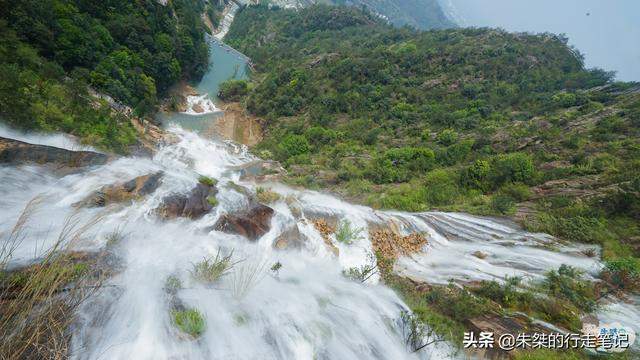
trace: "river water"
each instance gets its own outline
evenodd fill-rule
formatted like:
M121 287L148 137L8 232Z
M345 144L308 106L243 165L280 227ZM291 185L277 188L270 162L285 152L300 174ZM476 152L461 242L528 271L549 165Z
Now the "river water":
M214 106L218 101L217 96L220 84L225 81L231 79L247 79L249 74L248 63L248 59L244 55L229 47L220 40L214 37L209 37L208 40L210 47L209 68L199 83L194 86L195 90L200 94L195 101L210 106ZM159 113L157 116L158 120L166 127L176 124L182 127L182 128L200 132L206 129L217 119L222 116L223 112L219 110L211 111L207 111L201 115L191 111L193 105L189 104L187 113Z
M400 258L394 270L401 275L433 283L494 279L513 274L532 280L564 263L577 267L594 276L602 266L599 260L582 255L587 246L561 244L548 235L527 233L506 222L455 213L380 211L346 202L321 192L294 189L278 183L260 184L242 177L242 167L259 161L246 147L226 141L204 138L184 124L189 119L174 114L166 129L179 141L162 147L152 158L126 157L70 175L60 175L43 166L0 167L0 233L8 233L28 201L38 196L41 202L27 223L28 233L13 256L15 265L34 261L54 243L66 219L74 215L81 224L99 216L100 222L69 246L76 250L108 251L117 270L101 290L82 307L73 335L73 354L76 359L438 359L461 357L447 343L438 343L416 354L406 351L398 314L407 308L403 301L374 277L364 284L345 279L341 270L367 264L373 252L368 230L374 226L392 226L402 233L423 232L430 242L417 254ZM269 232L256 241L210 229L222 215L245 208L257 186L271 187L282 199L271 205L275 211ZM155 212L167 195L190 192L202 174L218 180L217 208L199 219L162 220ZM151 194L137 200L104 208L79 208L72 206L102 187L159 171L164 171L160 186ZM310 216L349 220L362 230L362 237L348 245L331 238L340 255L334 256L310 221ZM191 277L193 264L220 252L232 254L240 263L214 287L202 285ZM172 322L171 313L177 303L200 310L207 324L201 337L194 339L182 334ZM637 319L637 306L613 304L600 313L603 321ZM280 234L294 227L299 231L300 249L276 250L273 245ZM227 76L210 73L197 88L211 95L216 91L216 81ZM47 144L60 142L60 137L21 135L24 141ZM167 291L167 278L176 276L184 286L172 295ZM118 242L108 241L115 230L125 235ZM283 264L277 275L268 269L277 262ZM0 136L16 136L0 128ZM483 259L473 255L479 250L487 256ZM637 330L638 322L628 324Z

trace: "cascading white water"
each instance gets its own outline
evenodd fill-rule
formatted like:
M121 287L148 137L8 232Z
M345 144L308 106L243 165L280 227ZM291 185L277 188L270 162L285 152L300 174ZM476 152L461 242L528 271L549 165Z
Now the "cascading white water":
M213 102L209 97L207 93L204 95L190 95L186 97L186 110L182 113L189 115L204 115L212 113L222 111L217 108Z
M347 219L366 233L372 224L392 224L403 233L424 232L430 242L420 254L399 259L395 270L405 276L433 283L445 283L450 279L462 280L499 279L506 275L518 275L534 279L563 263L570 264L594 274L600 267L599 261L582 255L583 246L557 244L554 239L542 234L530 234L493 220L452 213L408 213L376 210L348 203L320 192L293 189L280 184L268 184L285 198L272 206L275 211L270 230L256 242L210 229L221 214L244 208L249 201L231 182L255 191L255 183L241 181L238 168L256 160L244 146L205 139L194 133L175 127L170 130L180 141L160 149L153 159L124 158L75 174L59 177L38 166L0 167L0 210L4 215L0 221L0 233L8 232L27 202L38 195L42 199L38 210L29 223L27 236L15 254L14 263L26 263L36 258L52 244L65 218L77 210L73 205L101 187L162 170L164 174L160 187L149 196L129 203L103 208L80 208L78 216L85 222L99 215L103 221L72 247L83 250L99 250L107 247L119 264L119 270L91 300L83 306L73 337L74 356L79 359L193 359L230 358L249 359L376 358L380 359L421 358L443 359L457 356L450 346L440 343L416 354L407 352L400 333L398 319L400 311L407 308L396 295L373 278L363 285L346 279L341 273L343 269L368 263L373 250L367 235L348 245L334 241L340 254L337 258L328 251L319 233L304 217L308 215ZM186 193L197 184L199 174L218 179L218 207L200 219L161 220L155 213L163 198L172 193ZM199 309L206 319L206 330L198 340L186 338L173 326L170 314L174 301L164 288L168 276L177 276L185 286L175 295L183 305ZM235 259L244 260L214 288L194 282L189 273L193 264L222 250L227 253L233 249ZM295 225L306 240L299 250L274 250L273 245L278 235ZM117 229L127 234L118 244L107 244L107 235ZM247 273L258 272L257 279L238 289ZM277 276L268 269L276 261L283 265ZM610 306L602 317L613 318L615 308ZM637 319L638 306L630 306L623 311L634 311ZM472 254L477 250L486 254L484 260Z

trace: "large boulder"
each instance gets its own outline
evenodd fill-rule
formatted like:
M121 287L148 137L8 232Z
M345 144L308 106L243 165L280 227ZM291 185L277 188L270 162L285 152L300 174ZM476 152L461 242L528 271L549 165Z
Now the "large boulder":
M20 165L26 163L44 164L53 166L56 168L75 168L94 165L101 165L106 163L108 159L107 155L89 151L73 151L45 145L38 145L0 137L0 164Z
M298 249L302 247L306 237L300 232L297 224L293 224L287 228L282 231L280 235L276 239L273 245L276 249L280 250L287 249Z
M257 240L271 229L271 220L274 210L268 206L252 201L247 211L239 213L229 214L222 215L213 228L216 230L241 235L246 237L250 240Z
M200 182L187 194L174 194L164 198L159 210L160 215L165 218L187 217L193 219L198 219L211 210L216 205L215 196L217 192L216 186Z
M108 205L112 203L117 203L131 200L142 197L154 192L157 188L163 175L162 171L137 177L129 181L105 186L100 189L87 198L76 205L78 206L99 207Z

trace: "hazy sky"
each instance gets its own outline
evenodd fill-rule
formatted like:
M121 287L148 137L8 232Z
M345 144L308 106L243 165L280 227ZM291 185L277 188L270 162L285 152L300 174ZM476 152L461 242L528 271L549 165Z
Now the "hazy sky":
M618 80L640 81L640 0L441 0L445 6L449 2L457 12L459 25L501 27L508 30L517 31L565 33L569 38L569 43L579 49L585 55L587 67L599 67L609 71L616 70Z

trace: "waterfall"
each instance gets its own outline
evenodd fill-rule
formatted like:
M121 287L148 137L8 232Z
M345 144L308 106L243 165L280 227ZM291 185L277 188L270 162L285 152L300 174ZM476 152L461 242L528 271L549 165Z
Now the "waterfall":
M308 358L453 358L457 356L450 345L441 343L417 354L406 352L398 322L399 312L408 308L396 294L373 278L365 284L348 280L342 274L342 269L365 264L374 252L367 232L374 226L392 226L403 234L418 232L426 234L428 243L418 254L400 257L394 271L415 280L437 283L491 279L501 280L507 274L534 280L563 263L571 264L595 276L602 265L597 259L583 255L586 245L563 244L548 235L527 233L510 224L464 214L435 212L413 213L375 210L364 206L354 205L322 192L291 188L282 184L259 184L241 177L242 168L258 161L243 145L208 139L175 126L168 130L178 141L161 148L152 159L126 157L77 173L61 176L39 166L0 167L0 209L4 215L0 221L0 233L9 231L26 203L35 196L42 201L28 226L29 232L13 256L16 264L34 262L53 243L65 218L75 213L85 222L99 215L102 222L71 247L75 250L92 251L109 250L118 266L103 288L83 306L73 336L74 356L79 359L170 358L188 359L229 358L253 359ZM281 195L280 201L271 205L274 211L270 230L256 241L211 229L221 215L247 207L247 193L254 193L257 185L268 186ZM155 211L169 194L190 192L202 175L217 179L218 206L200 219L162 220ZM79 208L74 205L102 187L159 171L164 174L159 187L150 195L125 203L104 208ZM203 286L191 277L192 264L221 252L228 253L232 250L238 266L215 287ZM321 235L310 223L310 217L347 219L365 234L349 245L330 239L340 251L337 257L328 250ZM206 330L198 340L183 337L172 323L171 310L176 300L184 306L199 309L206 322ZM274 244L278 236L290 228L298 228L302 244L298 249L276 250ZM638 307L611 303L599 317L624 321L621 310L630 318L638 318ZM180 279L184 287L171 297L166 290L166 280L171 276ZM118 244L109 244L108 237L116 229L126 234ZM254 282L242 281L248 270L256 273ZM268 268L279 262L283 267L275 274Z

